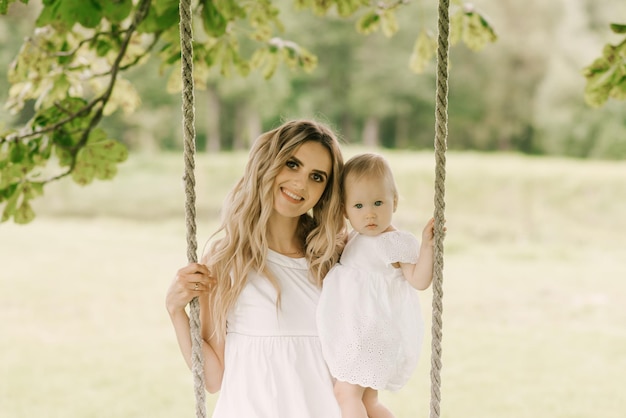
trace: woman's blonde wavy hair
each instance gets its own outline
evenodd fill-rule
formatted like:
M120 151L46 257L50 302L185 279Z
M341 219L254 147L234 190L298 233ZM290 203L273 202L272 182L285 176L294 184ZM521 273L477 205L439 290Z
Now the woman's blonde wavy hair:
M252 271L262 272L274 286L278 293L277 305L280 306L280 289L275 279L266 268L268 246L266 226L273 210L274 201L273 186L275 178L300 145L308 141L318 142L327 148L331 156L332 168L325 190L317 203L310 212L300 217L297 233L301 240L310 269L312 282L321 287L323 279L332 266L337 262L344 243L345 227L340 190L340 178L343 162L338 140L327 126L311 120L293 120L263 134L255 140L249 154L249 158L242 177L230 191L223 209L221 225L212 237L223 232L223 237L212 242L203 259L213 276L217 278L217 285L209 300L210 312L216 335L225 336L227 314L236 302L246 283L248 274Z

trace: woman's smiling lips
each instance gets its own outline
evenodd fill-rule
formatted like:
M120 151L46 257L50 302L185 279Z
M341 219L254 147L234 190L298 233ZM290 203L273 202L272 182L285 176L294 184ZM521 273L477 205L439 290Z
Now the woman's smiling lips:
M284 188L281 188L281 192L290 200L296 202L300 202L305 199L300 196Z

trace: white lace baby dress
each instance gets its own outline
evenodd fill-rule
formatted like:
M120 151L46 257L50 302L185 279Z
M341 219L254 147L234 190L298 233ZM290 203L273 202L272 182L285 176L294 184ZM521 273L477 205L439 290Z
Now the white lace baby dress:
M352 233L339 262L326 276L316 314L318 330L324 356L332 375L339 380L379 390L397 390L406 384L417 364L423 338L423 321L417 291L405 279L400 269L392 266L394 262L416 263L419 252L418 240L411 234L403 231L391 231L373 237Z
M227 333L225 343L225 367L220 394L212 418L340 418L340 411L333 393L332 379L323 357L315 323L315 315L320 289L310 282L308 264L305 258L290 258L270 250L267 257L268 267L276 278L281 290L281 308L276 307L276 290L266 278L256 273L251 273L245 286L227 320Z

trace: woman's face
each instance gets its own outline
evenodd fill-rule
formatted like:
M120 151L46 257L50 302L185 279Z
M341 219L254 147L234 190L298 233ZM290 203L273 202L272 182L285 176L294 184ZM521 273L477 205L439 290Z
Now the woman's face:
M307 212L317 204L325 189L332 171L332 164L330 152L324 145L315 141L307 141L298 147L294 153L287 161L275 179L273 188L274 198L274 211L282 216L291 218L298 217Z

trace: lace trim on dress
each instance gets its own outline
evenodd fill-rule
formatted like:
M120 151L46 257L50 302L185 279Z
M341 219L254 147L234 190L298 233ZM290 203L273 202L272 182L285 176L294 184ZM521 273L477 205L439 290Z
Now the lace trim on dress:
M413 234L403 231L390 231L380 235L377 244L387 266L397 262L415 264L417 263L419 254L419 242Z

